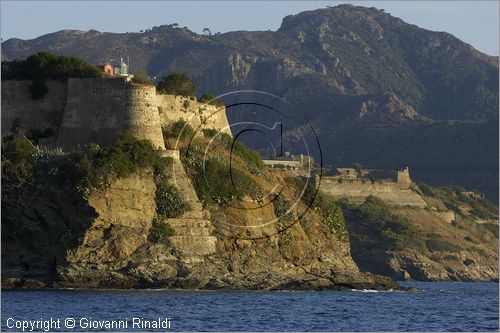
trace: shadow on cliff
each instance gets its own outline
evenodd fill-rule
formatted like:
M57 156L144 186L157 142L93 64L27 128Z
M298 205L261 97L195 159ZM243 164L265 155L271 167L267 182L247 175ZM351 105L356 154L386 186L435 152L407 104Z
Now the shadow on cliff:
M2 199L2 279L8 279L17 287L29 286L30 281L40 281L47 284L59 280L58 269L67 265L66 254L80 244L86 231L97 215L93 208L89 207L86 201L71 190L52 185L43 187L28 185L24 185L30 188L25 189L24 194L13 203Z

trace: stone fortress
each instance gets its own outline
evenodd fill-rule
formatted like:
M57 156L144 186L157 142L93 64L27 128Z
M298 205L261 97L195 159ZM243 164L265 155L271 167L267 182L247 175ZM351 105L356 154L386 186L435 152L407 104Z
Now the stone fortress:
M68 148L96 143L103 146L108 145L117 139L122 131L129 131L138 138L151 140L157 149L164 149L162 127L179 120L185 120L194 128L199 130L205 128L219 129L231 135L224 108L197 102L196 97L188 97L156 94L155 86L131 83L127 77L112 77L108 78L87 78L83 79L71 78L66 81L47 81L48 92L44 98L37 100L31 99L29 92L30 81L2 81L2 125L2 136L10 135L15 127L28 131L36 130L44 134L39 144Z
M323 192L337 198L347 197L352 201L362 201L370 195L374 195L385 201L386 203L399 206L427 207L426 202L412 188L412 181L410 177L408 168L393 170L379 170L344 168L336 168L336 175L323 177L320 181L320 187Z

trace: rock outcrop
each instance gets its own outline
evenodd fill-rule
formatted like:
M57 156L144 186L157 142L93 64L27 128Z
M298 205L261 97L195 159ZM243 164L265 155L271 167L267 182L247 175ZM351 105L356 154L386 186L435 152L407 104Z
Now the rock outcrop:
M223 211L211 206L209 211L202 208L190 185L186 186L180 163L174 163L174 167L179 169L179 188L184 188L182 195L188 199L191 209L180 218L165 220L177 233L170 238L171 246L150 242L148 234L155 211L155 185L150 171L144 171L113 181L108 188L93 194L86 200L80 200L48 188L34 198L29 207L22 211L3 212L2 271L2 288L72 287L85 288L160 288L223 289L345 289L356 288L393 289L400 288L391 279L367 273L361 273L351 258L348 242L338 240L321 222L315 212L309 212L307 229L296 222L289 230L288 236L277 234L276 225L268 226L268 238L237 238L234 230L228 230L226 222L235 220L244 228L255 223L256 219L266 219L274 215L272 208L260 212L249 210L243 216L238 208Z

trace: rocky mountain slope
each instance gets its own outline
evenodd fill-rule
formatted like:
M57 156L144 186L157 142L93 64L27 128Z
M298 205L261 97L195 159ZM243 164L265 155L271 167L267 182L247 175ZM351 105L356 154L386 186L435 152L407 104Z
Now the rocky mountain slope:
M188 73L202 92L209 91L219 94L242 89L262 90L284 98L296 106L296 114L284 121L284 131L292 133L304 117L308 119L318 134L323 150L326 164L344 165L356 162L375 168L410 167L416 179L442 185L455 184L484 191L491 199L497 199L498 192L498 59L481 53L448 33L429 31L407 23L378 9L342 5L336 7L309 11L286 17L277 31L238 31L209 36L200 35L175 25L158 26L140 33L116 33L64 30L29 40L10 39L2 43L2 59L22 58L41 50L80 57L94 63L102 63L122 53L131 57L131 70L144 69L153 77L161 77L174 70ZM236 109L227 111L230 121L251 121ZM296 142L289 141L286 148L300 152ZM248 140L256 148L263 148L264 142ZM259 122L266 123L266 114L259 115Z

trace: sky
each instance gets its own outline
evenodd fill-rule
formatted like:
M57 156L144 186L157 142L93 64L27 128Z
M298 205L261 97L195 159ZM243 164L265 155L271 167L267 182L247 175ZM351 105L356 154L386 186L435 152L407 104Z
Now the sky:
M49 33L65 29L96 30L103 32L136 32L159 25L177 23L199 33L208 27L213 33L240 30L274 30L278 29L284 16L314 9L346 3L381 8L409 23L431 30L449 32L483 52L492 55L499 55L499 1L318 1L186 1L182 2L172 1L17 1L1 0L1 35L2 41L12 38L31 39Z

